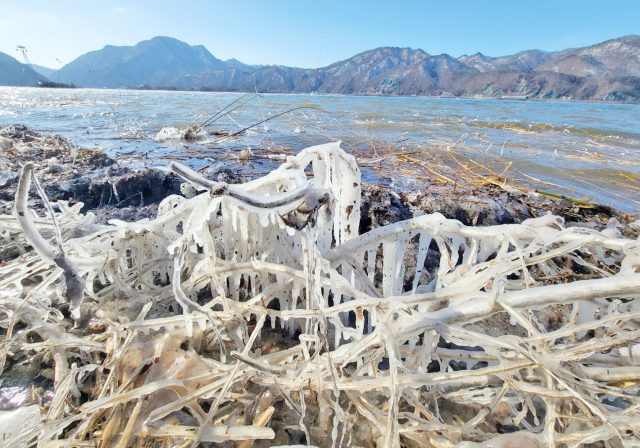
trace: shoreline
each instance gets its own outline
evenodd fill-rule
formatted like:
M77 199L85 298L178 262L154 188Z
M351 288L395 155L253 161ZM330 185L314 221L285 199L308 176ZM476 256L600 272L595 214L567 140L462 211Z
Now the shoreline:
M77 147L71 140L56 134L36 132L23 125L0 126L0 136L5 148L0 154L5 167L0 173L0 214L11 214L21 164L35 161L37 174L51 201L66 200L73 204L83 201L82 213L94 213L96 223L106 224L111 218L130 222L145 218L154 219L159 202L171 194L191 197L194 193L185 187L185 183L171 172L155 168L130 168L126 157L116 160L100 150ZM460 185L456 191L432 183L416 191L395 191L388 187L362 183L363 213L360 228L361 233L376 227L430 213L442 213L446 218L457 219L466 225L481 226L516 223L550 213L564 217L567 226L585 225L599 231L608 228L616 229L626 236L636 238L639 234L633 226L637 214L623 212L611 207L542 194L532 190L517 189L490 184L482 186ZM211 180L232 183L242 183L252 179L247 173L250 160L230 168L219 169L203 168L200 173ZM33 190L31 194L37 209L44 210L37 194ZM256 150L255 159L260 159L260 150Z
M258 91L258 94L265 95L286 95L310 97L316 96L331 97L362 97L385 98L405 98L472 101L502 101L514 103L525 103L532 102L549 103L572 104L572 103L622 105L640 106L640 100L636 101L620 101L586 100L551 99L532 98L524 100L492 97L474 97L440 96L406 95L368 94L364 93L360 94L316 93L312 95L302 92L284 92ZM248 90L200 89L195 89L164 87L152 87L146 88L140 87L114 88L84 87L78 86L74 88L55 88L32 86L0 86L0 87L46 89L63 90L71 90L75 91L82 90L111 91L149 91L172 92L211 93L221 93L240 94L255 93L254 91Z
M452 100L506 101L510 102L523 103L532 101L536 102L563 103L578 103L640 105L640 100L636 101L615 101L593 100L578 100L556 99L529 98L525 100L491 97L486 97L476 96L472 97L450 96L409 95L368 94L364 93L359 94L319 93L315 93L311 95L301 92L282 92L258 91L259 94L285 95L316 96L364 97L401 98L435 99ZM107 90L131 90L136 91L141 90L164 91L194 92L213 93L255 93L250 90L185 89L167 87L146 89L144 88L128 87L125 89L104 89ZM100 90L100 88L86 88L89 89L95 89Z

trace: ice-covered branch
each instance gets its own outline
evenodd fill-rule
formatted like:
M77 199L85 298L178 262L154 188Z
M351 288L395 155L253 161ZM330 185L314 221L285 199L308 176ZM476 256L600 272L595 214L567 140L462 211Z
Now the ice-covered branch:
M15 199L14 214L22 229L26 238L40 256L44 259L52 262L57 255L57 249L42 237L36 228L34 224L28 208L28 195L31 184L33 167L33 163L26 163L22 168Z
M33 164L28 163L23 166L16 194L15 207L14 213L23 230L26 237L40 256L45 260L54 262L64 273L68 299L74 312L74 317L79 317L79 307L82 301L85 284L85 279L80 275L77 263L68 257L64 249L62 238L53 210L44 191L35 177ZM54 247L43 238L35 227L27 206L28 200L28 193L32 176L52 221L54 229L58 247Z

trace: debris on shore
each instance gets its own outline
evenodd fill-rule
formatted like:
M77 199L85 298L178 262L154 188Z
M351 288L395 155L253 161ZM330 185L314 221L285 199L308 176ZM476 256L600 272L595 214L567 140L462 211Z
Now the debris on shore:
M634 218L606 208L582 208L550 196L490 187L451 196L435 189L417 194L363 185L357 161L336 143L307 148L265 176L239 185L212 179L174 161L170 173L120 172L113 159L86 151L61 138L50 140L25 128L0 129L11 146L2 155L0 195L6 204L0 212L0 337L0 422L21 422L21 431L0 427L5 444L12 446L115 446L280 445L411 447L536 447L601 442L616 446L636 443L640 404L639 345L640 255ZM118 218L99 226L86 213L117 207L99 186L108 183L120 201L148 179L151 190L129 207L155 206L157 216ZM90 176L87 188L62 186ZM193 188L191 199L180 194L180 182ZM60 162L38 167L32 162L55 158Z
M122 165L102 151L95 149L78 148L69 140L58 135L52 136L35 132L22 125L13 125L0 128L0 137L10 140L12 146L11 150L3 152L0 173L0 214L10 214L13 208L21 164L32 162L39 164L36 172L50 200L56 201L61 200L69 201L71 205L80 202L84 204L82 212L91 211L97 215L96 222L106 224L108 219L122 219L128 221L155 217L158 203L168 195L180 193L178 178L171 173L157 169L133 169L126 165ZM42 203L40 199L35 195L36 206Z
M196 125L182 129L171 127L162 128L154 138L155 141L160 142L169 140L176 141L193 141L204 140L208 135L204 129Z

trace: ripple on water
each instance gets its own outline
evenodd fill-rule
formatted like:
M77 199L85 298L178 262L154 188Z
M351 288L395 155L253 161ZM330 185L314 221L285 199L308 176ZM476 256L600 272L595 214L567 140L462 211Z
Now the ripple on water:
M79 146L105 149L114 154L125 153L145 154L149 157L173 155L200 157L234 157L242 148L274 148L282 146L294 149L338 139L343 140L350 150L364 156L382 147L399 151L442 151L464 155L484 164L502 165L510 163L526 174L544 176L544 181L574 190L574 196L585 196L630 211L639 210L634 201L640 170L640 109L639 105L544 102L521 102L424 98L342 96L261 94L259 101L250 94L221 114L220 110L243 95L238 93L112 90L100 89L50 89L0 87L0 121L6 123L23 123L37 130L59 133L74 140ZM298 110L267 122L268 132L261 125L239 138L222 141L217 136L204 143L175 144L154 142L152 138L165 126L185 127L215 117L206 130L217 132L234 132L287 110L305 105L319 109ZM525 179L510 168L507 172L518 179ZM167 163L165 159L158 159L157 164ZM245 99L250 100L235 110Z

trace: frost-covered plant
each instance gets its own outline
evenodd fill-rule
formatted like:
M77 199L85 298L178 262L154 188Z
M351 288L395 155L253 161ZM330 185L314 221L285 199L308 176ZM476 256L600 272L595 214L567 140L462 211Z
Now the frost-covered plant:
M98 438L104 446L126 447L139 437L178 443L241 441L303 438L321 446L469 446L491 440L491 446L512 446L516 439L525 446L569 445L600 441L631 446L637 443L640 368L639 287L640 248L634 240L610 237L586 228L565 228L561 218L550 215L511 225L469 227L438 214L421 216L359 234L361 179L355 159L334 143L306 149L266 176L240 186L211 182L179 163L170 167L202 193L190 199L171 195L160 204L157 219L93 227L62 202L59 214L48 208L49 220L30 218L26 205L30 169L25 168L16 200L17 221L0 216L10 227L9 239L24 249L25 254L0 269L0 308L7 330L0 365L10 353L49 351L55 364L55 396L17 440L25 444L37 437L40 446L79 445ZM77 273L86 283L76 324L86 335L63 330L59 302L70 296L69 267L54 260L56 252L77 265ZM37 332L42 342L26 342L26 334ZM18 320L29 326L24 331L12 332ZM81 237L66 230L81 225ZM505 428L517 433L498 436ZM25 236L15 230L18 222Z

